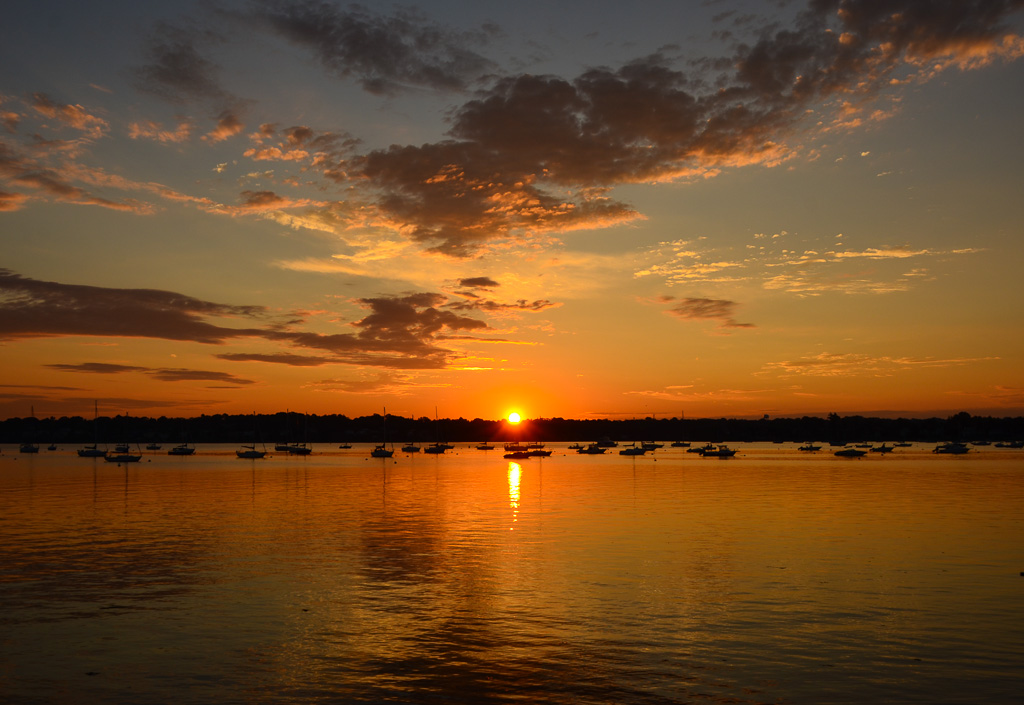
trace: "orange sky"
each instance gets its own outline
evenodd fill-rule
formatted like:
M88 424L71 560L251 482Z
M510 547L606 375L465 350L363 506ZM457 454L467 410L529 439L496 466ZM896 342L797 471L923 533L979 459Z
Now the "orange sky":
M1022 13L1007 3L828 2L810 4L652 2L644 13L575 2L496 8L461 2L361 7L278 1L214 14L198 3L126 3L101 17L74 2L8 9L0 31L6 69L0 79L0 416L91 414L94 399L103 412L177 416L224 412L390 413L496 418L518 409L525 417L732 416L806 414L1024 414L1024 348L1020 286L1024 126Z

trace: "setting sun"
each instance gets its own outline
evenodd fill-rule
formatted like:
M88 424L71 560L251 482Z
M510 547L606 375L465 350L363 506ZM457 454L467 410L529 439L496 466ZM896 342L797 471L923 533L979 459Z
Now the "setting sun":
M507 418L508 422L512 424L518 424L521 420L521 415L517 412L510 412Z

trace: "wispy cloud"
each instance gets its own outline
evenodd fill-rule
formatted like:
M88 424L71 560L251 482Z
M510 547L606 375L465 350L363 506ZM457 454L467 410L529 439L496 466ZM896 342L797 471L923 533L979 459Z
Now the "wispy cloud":
M928 270L919 266L907 272L903 263L897 268L878 268L864 269L857 262L898 263L908 260L939 260L981 252L976 247L942 250L910 247L905 245L873 247L857 250L831 248L824 251L788 249L785 245L787 233L777 233L770 237L760 232L754 236L755 245L748 245L748 253L740 257L730 251L720 252L711 247L702 251L689 242L662 243L643 254L646 265L634 272L634 278L656 277L672 286L700 283L759 283L765 290L780 291L805 296L815 296L830 292L850 294L884 294L910 290L915 281L927 279ZM777 269L778 274L765 274Z
M226 383L236 385L244 385L255 384L253 380L244 379L228 373L218 371L198 370L179 368L153 368L137 366L105 363L81 363L77 364L50 364L45 366L58 371L97 374L141 373L166 382L193 381L202 381Z
M949 358L880 356L863 353L834 353L824 352L815 355L796 359L769 363L763 366L761 374L769 373L784 376L849 377L855 376L888 377L902 371L924 368L945 368L1001 359L997 357L965 358Z

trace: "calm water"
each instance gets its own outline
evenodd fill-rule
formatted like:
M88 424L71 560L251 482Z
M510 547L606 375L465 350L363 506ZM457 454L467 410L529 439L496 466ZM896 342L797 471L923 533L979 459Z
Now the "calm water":
M299 458L235 459L232 447L200 447L197 456L176 459L156 452L127 467L75 457L73 448L27 457L7 445L0 455L0 701L23 703L305 703L326 702L781 703L1004 703L1020 700L1024 684L1024 452L981 448L965 456L935 456L927 445L853 460L796 452L796 445L751 444L734 459L706 459L668 447L644 458L577 456L557 447L552 458L511 463L496 452L462 448L441 457L397 455L393 461L369 460L366 446Z

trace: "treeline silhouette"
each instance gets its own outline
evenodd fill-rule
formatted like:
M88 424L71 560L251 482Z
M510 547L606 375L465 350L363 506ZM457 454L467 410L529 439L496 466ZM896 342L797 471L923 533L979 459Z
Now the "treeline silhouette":
M648 440L733 442L752 441L913 441L1024 440L1024 417L981 417L962 412L945 418L886 418L855 416L799 417L751 419L709 418L641 418L624 420L544 418L527 420L515 426L503 420L410 418L389 415L385 424L388 442L465 442L523 440L548 442L593 441L605 438L627 442ZM355 417L282 412L273 414L241 415L219 414L188 418L119 416L101 416L95 420L79 416L55 418L15 417L0 422L0 443L115 443L119 442L146 443L239 443L243 442L378 443L384 440L385 425L383 415Z

